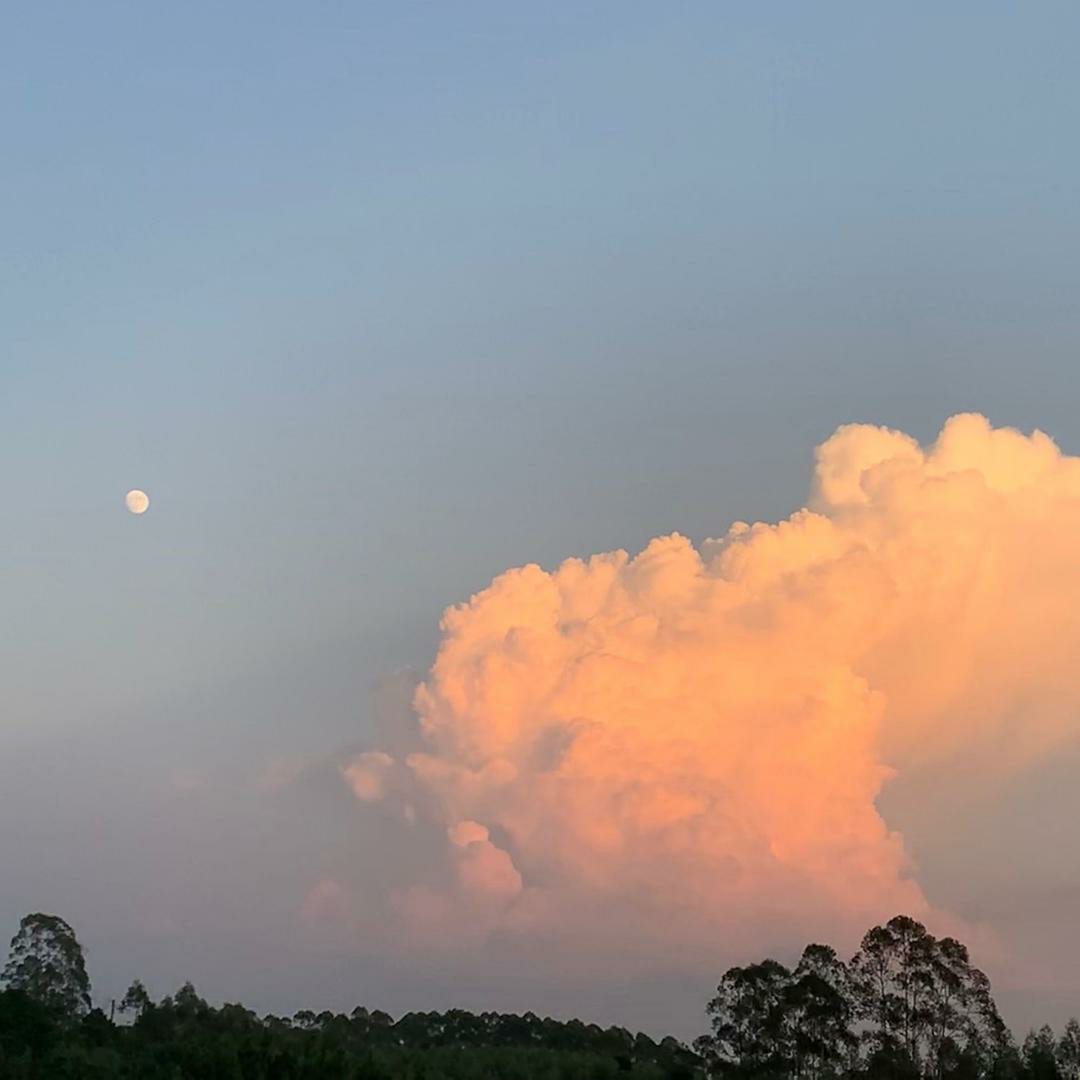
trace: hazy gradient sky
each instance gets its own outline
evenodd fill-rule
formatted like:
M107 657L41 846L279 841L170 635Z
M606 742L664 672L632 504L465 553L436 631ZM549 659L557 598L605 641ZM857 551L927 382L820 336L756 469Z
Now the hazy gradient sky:
M84 938L99 997L115 995L136 975L161 994L190 977L206 996L267 1008L480 1006L564 1010L693 1033L709 979L660 971L652 984L609 986L598 971L573 992L478 959L474 973L374 956L296 918L310 887L344 861L375 877L390 853L368 841L334 763L373 736L377 700L432 664L441 613L509 567L643 544L675 529L698 542L738 520L778 520L806 501L814 447L842 422L882 423L930 440L950 413L977 409L997 423L1047 430L1069 454L1079 452L1076 287L1080 268L1078 10L1074 3L590 2L74 4L42 1L5 10L1 80L0 416L4 502L0 755L0 938L35 908L62 913ZM929 898L991 923L1020 948L1055 956L1080 898L1080 861L1063 814L1075 815L1077 753L1070 750L956 825L954 859L973 851L1003 901L963 893L911 798L898 813ZM1063 968L999 995L1017 1024L1070 1013L1080 981ZM154 501L143 519L124 513L123 493L142 486Z

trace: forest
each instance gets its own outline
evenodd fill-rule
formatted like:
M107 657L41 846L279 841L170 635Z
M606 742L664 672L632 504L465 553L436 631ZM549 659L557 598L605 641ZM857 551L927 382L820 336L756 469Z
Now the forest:
M71 926L60 917L36 912L22 919L0 982L0 1079L130 1080L418 1080L601 1080L625 1076L651 1080L702 1080L713 1077L815 1080L1080 1080L1080 1023L1071 1019L1058 1035L1047 1025L1017 1041L998 1013L987 976L972 964L966 947L952 937L936 938L918 921L902 915L867 931L856 954L846 962L828 945L810 944L792 969L772 959L728 969L704 1008L711 1028L690 1046L668 1035L659 1040L618 1027L494 1012L410 1012L398 1018L359 1006L347 1014L301 1010L291 1017L260 1016L239 1004L210 1005L188 984L156 1002L138 979L108 1010L95 1006L82 948Z

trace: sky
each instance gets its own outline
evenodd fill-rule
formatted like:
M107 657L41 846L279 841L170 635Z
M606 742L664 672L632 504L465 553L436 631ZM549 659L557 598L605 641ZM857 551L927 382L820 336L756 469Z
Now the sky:
M158 995L191 978L205 996L260 1008L530 1008L692 1036L722 968L829 933L843 946L894 903L966 933L1017 1029L1075 1012L1080 865L1072 848L1080 706L1067 661L1080 637L1067 605L1080 590L1069 556L1080 374L1074 288L1080 268L1075 4L783 2L323 3L42 3L6 11L0 70L0 431L4 498L0 670L0 938L29 910L55 911L76 926L101 1001L139 977ZM805 735L792 706L717 673L790 663L790 692L855 720L791 759L790 789L847 794L818 818L819 838L852 828L851 866L874 868L859 907L830 898L817 849L760 822L808 810L738 786L731 745L694 741L717 724L789 759ZM680 626L694 660L641 652L649 680L613 672L565 690L584 655L527 635L534 614L587 624L600 652L646 648L623 624ZM626 706L594 696L620 688L669 717L676 688L701 690L682 717L687 743L727 764L692 777L639 725L618 736ZM915 658L923 631L956 663L955 620L989 589L998 602L965 654L963 687ZM701 784L734 802L691 841L647 830ZM739 637L727 586L786 635L818 599L823 656L797 638ZM652 592L614 555L587 573L565 559L647 550L672 570ZM540 685L615 742L534 726L555 699L528 697ZM544 776L557 765L587 789L599 762L616 803L578 805ZM885 605L849 561L856 547L905 599ZM832 606L832 588L889 614L872 628ZM837 491L837 477L885 470L865 505ZM700 947L656 931L685 900ZM820 517L774 532L728 532L734 522L783 522L808 505ZM505 749L506 731L540 733L544 762ZM975 541L997 545L987 579L964 578ZM716 885L728 860L740 861L749 883L736 901ZM126 514L123 494L136 486L151 494L147 515ZM597 574L624 590L606 607L589 591ZM629 790L671 794L667 810L632 802ZM982 478L979 496L949 472L958 461ZM689 901L652 888L663 877L687 884ZM835 575L769 544L833 560ZM598 851L627 853L594 879ZM907 679L922 678L927 702L903 697ZM773 906L794 889L806 905Z

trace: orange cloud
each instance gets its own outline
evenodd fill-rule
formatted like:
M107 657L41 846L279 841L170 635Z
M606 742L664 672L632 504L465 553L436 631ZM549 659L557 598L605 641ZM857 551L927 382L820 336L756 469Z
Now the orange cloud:
M362 754L346 772L360 800L395 802L445 836L442 860L425 878L396 893L395 910L411 935L438 940L454 929L562 942L579 949L604 941L645 960L723 939L749 949L783 925L793 937L848 935L900 910L932 916L898 834L884 823L875 801L891 776L961 760L991 772L1027 768L1080 730L1080 565L1074 546L1080 520L1080 460L1063 455L1047 436L993 428L979 415L953 417L927 450L902 433L864 425L843 426L819 448L811 505L777 525L736 523L723 538L696 547L679 535L657 538L634 558L621 551L566 561L552 573L531 565L504 573L468 602L445 613L437 661L414 697L422 738L412 752Z

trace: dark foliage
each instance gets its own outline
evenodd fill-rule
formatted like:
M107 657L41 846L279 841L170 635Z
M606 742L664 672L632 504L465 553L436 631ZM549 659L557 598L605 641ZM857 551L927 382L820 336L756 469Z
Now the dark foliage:
M34 912L21 919L19 930L11 942L9 959L3 973L3 981L9 989L23 991L32 998L68 1015L82 1015L90 1010L90 983L85 967L83 951L70 925L57 916Z
M25 918L15 939L0 995L0 1078L7 1080L617 1080L704 1080L706 1076L810 1080L1080 1080L1080 1023L1071 1020L1059 1038L1045 1025L1017 1047L998 1015L986 976L971 964L965 946L951 938L936 939L917 921L901 916L867 932L856 955L845 964L829 946L809 945L793 970L772 959L728 970L707 1007L713 1029L690 1049L671 1037L658 1041L622 1028L494 1012L412 1012L395 1020L385 1012L358 1007L348 1015L302 1010L290 1018L260 1017L237 1003L212 1008L189 983L157 1003L137 979L120 1001L121 1024L91 1005L82 951L70 927L57 917L37 915Z
M711 1076L788 1080L1065 1080L1080 1080L1080 1024L1071 1020L1059 1040L1048 1026L1030 1034L1019 1051L997 1011L987 976L971 964L966 947L952 938L937 939L912 917L899 916L867 932L856 955L845 965L828 946L809 945L794 971L771 959L727 971L707 1007L713 1030L694 1043Z
M493 1012L477 1015L460 1010L408 1014L395 1021L384 1012L357 1008L349 1015L301 1011L291 1018L259 1017L237 1003L212 1008L187 984L171 997L153 1004L135 990L138 1015L132 1024L114 1024L99 1009L75 1020L17 990L0 993L0 1075L7 1080L42 1080L56 1078L139 1080L434 1080L613 1080L624 1076L646 1080L691 1080L702 1075L696 1055L672 1038L657 1041L624 1029Z

